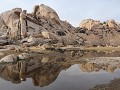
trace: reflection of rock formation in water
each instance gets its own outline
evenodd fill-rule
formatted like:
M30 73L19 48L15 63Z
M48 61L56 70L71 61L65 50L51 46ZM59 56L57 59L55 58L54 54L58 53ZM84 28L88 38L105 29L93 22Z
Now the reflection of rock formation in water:
M80 57L76 59L84 61L83 60L85 61L80 63L79 62L80 69L85 72L90 72L104 70L108 72L114 72L114 70L120 67L120 53L118 52L100 52L90 51L92 52L86 51L74 51L75 58L76 57ZM73 53L72 54L73 56Z
M60 64L52 62L51 65L49 62L48 64L43 66L41 70L37 71L37 73L33 74L32 77L33 82L35 86L42 86L40 87L46 86L50 84L54 81L55 81L59 74L61 70L69 67L71 65L62 66L64 65Z
M1 65L0 72L0 77L4 79L4 80L11 81L13 83L21 83L21 80L26 80L26 78L32 78L33 84L36 86L42 86L40 87L46 86L50 84L54 81L55 81L59 74L61 70L68 68L72 65L70 64L66 64L66 62L62 61L55 61L54 59L58 60L61 59L63 60L63 58L57 58L52 56L50 57L44 56L40 56L39 58L41 57L41 60L35 60L33 59L25 61L20 61L16 63L12 64L7 64ZM43 58L44 59L47 58L49 59L49 61L43 62Z
M119 55L120 56L119 52L97 52L91 51L93 52L83 51L75 51L73 52L74 51L70 52L73 54L71 56L75 57L72 59L75 59L80 61L82 61L78 63L80 67L81 70L85 72L90 72L104 70L108 72L114 72L116 68L117 69L120 68L120 59Z
M81 70L84 72L87 72L98 71L98 67L97 66L96 68L94 63L83 63L79 65Z
M34 54L33 52L31 56L31 54L23 53L19 55L19 59L24 59L20 61L18 60L17 62L11 63L0 64L0 77L8 81L10 81L13 83L21 83L21 80L26 80L26 78L31 78L35 86L42 86L40 87L46 86L50 84L55 81L61 71L70 67L71 65L78 64L80 65L80 69L85 72L90 72L104 70L108 72L114 72L114 70L120 67L120 57L109 57L108 58L109 54L105 54L104 52L100 54L100 51L99 53L95 52L75 51L66 51L68 52L58 53L59 52L52 54L50 53L42 55L40 54ZM119 56L119 53L114 53L116 54L111 53L111 55ZM103 57L103 56L107 56L108 57ZM29 59L25 59L27 58L29 58ZM102 57L99 56L101 55ZM25 57L26 54L26 58ZM30 55L30 58L29 57Z
M15 84L22 82L20 80L18 71L16 71L16 67L13 65L8 65L4 66L1 66L0 69L0 77L4 79L5 80L13 82L11 83L17 83Z
M99 58L95 58L87 59L86 62L80 64L80 69L83 71L88 72L97 71L104 70L108 72L114 72L116 68L117 69L120 68L120 57L97 57Z
M106 84L98 85L96 85L92 88L88 90L120 90L120 78L116 78L118 79L111 80L110 83Z
M79 65L81 70L84 72L91 72L96 71L97 72L101 70L104 70L108 72L114 72L115 70L116 69L120 67L109 65L101 65L93 63L85 62L87 63L81 64Z
M90 72L97 71L97 72L101 70L104 70L108 72L114 72L116 68L117 69L120 68L120 53L118 52L102 52L90 51L92 52L88 51L74 51L70 52L66 52L66 53L68 56L69 57L70 57L70 53L72 58L71 59L79 61L82 61L78 63L79 62L73 62L79 64L81 70L85 72Z

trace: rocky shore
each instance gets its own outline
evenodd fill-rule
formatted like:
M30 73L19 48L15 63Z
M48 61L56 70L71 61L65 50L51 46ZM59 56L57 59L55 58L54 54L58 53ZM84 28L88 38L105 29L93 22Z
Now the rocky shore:
M120 39L120 35L119 37L120 31L120 24L115 22L114 20L109 20L105 22L101 22L97 20L89 19L84 20L80 23L79 27L75 27L66 21L61 21L57 13L57 12L48 6L47 6L43 4L40 5L35 5L32 12L27 14L27 10L22 10L22 8L15 8L11 10L4 12L0 14L0 62L15 62L28 59L33 55L41 54L52 53L54 53L50 51L55 51L55 53L54 54L59 52L63 53L67 50L72 51L70 54L74 56L75 54L73 50L79 50L91 50L93 49L89 47L91 47L95 48L92 50L96 50L96 46L97 48L101 47L107 47L107 51L111 50L110 46L111 47L115 47L112 49L119 51ZM78 53L78 57L79 55L81 56L83 54L79 53L81 54ZM100 61L102 61L101 59L100 57Z

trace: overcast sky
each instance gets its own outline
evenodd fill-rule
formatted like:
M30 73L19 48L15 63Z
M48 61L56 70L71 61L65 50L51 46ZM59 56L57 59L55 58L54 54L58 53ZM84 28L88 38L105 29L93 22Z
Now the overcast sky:
M28 10L28 12L32 12L32 9L34 5L38 5L43 4L47 5L54 9L58 14L61 20L66 20L72 24L74 26L79 26L80 21L83 21L81 20L91 18L96 20L105 21L111 19L113 19L117 21L118 22L120 22L120 0L0 0L0 13L4 12L5 11L9 10L16 7L20 7L24 9Z

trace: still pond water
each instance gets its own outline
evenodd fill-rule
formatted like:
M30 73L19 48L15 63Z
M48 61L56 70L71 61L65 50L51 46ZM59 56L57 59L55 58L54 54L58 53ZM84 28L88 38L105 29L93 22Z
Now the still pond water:
M16 63L12 64L11 63L9 64L1 65L0 70L0 90L88 90L96 85L106 84L113 80L117 78L118 80L120 77L120 68L119 70L120 64L120 58L119 60L120 53L118 52L90 52L76 51L74 52L73 51L69 52L62 53L59 55L40 55L38 61L37 59L33 59L25 61L20 61ZM100 60L103 60L101 63Z

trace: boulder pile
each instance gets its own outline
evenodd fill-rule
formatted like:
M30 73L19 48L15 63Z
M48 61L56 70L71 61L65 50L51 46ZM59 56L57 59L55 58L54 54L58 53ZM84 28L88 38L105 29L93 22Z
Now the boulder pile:
M65 44L72 43L69 39L65 37L73 38L74 35L72 33L75 29L75 27L74 27L66 21L61 21L59 17L56 12L51 8L50 7L43 4L40 5L38 5L34 6L33 11L32 13L27 13L27 10L23 10L20 8L16 8L9 11L3 12L5 13L0 14L0 43L1 45L10 44L24 44L30 46L35 45L39 45L39 43L48 43L50 40L52 45L52 43L61 43L67 45ZM75 38L74 40L76 40Z
M0 45L10 45L8 44L22 45L20 44L27 46L36 46L46 44L56 46L66 46L71 45L78 46L82 45L83 46L119 46L120 44L120 35L119 37L120 29L120 25L113 20L109 20L105 22L101 22L97 20L89 19L84 20L80 23L79 27L74 27L69 23L66 21L61 21L56 11L51 8L50 7L43 4L40 5L35 5L33 9L32 13L27 13L27 10L23 10L20 8L15 8L11 10L4 12L1 14L0 15Z
M120 31L120 25L113 20L109 20L105 22L101 22L96 20L90 19L85 19L87 20L83 20L80 24L76 31L81 35L78 36L82 36L85 41L85 45L92 46L115 46L115 47L120 45L120 35L119 37Z

